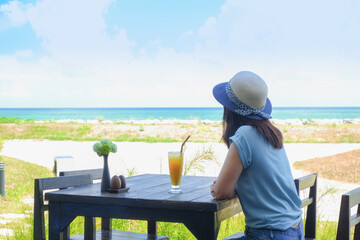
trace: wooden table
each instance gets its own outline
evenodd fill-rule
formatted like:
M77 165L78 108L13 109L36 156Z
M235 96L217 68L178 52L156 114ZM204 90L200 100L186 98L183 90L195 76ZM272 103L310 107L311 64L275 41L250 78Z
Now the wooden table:
M167 193L171 186L169 175L149 174L127 177L127 187L131 187L127 193L100 193L100 183L92 184L46 193L45 199L49 201L49 240L58 240L60 232L77 216L87 216L129 219L148 220L148 234L156 234L156 221L184 223L186 226L197 239L204 240L208 240L217 239L221 221L222 221L242 211L237 197L229 200L224 200L220 201L214 200L210 193L210 185L215 178L211 177L189 176L183 176L181 184L182 193L178 194L173 194Z

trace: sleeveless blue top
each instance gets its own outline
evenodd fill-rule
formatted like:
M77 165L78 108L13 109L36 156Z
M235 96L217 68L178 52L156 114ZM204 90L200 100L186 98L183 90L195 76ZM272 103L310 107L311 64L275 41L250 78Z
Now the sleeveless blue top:
M276 149L270 144L258 133L256 129L250 126L241 126L236 132L234 136L230 137L230 142L236 145L244 169L236 183L236 190L245 215L245 221L248 226L254 228L263 228L280 230L284 230L299 222L302 218L301 201L297 194L289 162L284 148L280 149Z

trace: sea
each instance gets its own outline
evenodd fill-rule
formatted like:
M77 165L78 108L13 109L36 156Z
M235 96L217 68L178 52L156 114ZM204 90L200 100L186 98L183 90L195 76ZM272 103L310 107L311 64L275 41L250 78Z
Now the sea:
M151 119L166 120L178 119L181 120L201 120L222 121L223 108L213 108L205 107L203 108L0 108L0 117L15 118L39 120L64 120L68 119L91 120L108 120L112 121L133 120L147 120ZM274 107L272 114L273 119L354 119L360 119L360 107Z

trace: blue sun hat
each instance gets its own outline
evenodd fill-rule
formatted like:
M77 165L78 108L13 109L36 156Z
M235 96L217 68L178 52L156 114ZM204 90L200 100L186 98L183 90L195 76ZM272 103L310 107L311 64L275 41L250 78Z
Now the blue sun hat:
M225 107L231 111L245 117L258 120L271 119L272 105L270 101L267 96L268 94L268 88L265 82L261 77L254 73L249 71L241 71L232 77L229 82L220 83L213 88L213 94L216 100Z

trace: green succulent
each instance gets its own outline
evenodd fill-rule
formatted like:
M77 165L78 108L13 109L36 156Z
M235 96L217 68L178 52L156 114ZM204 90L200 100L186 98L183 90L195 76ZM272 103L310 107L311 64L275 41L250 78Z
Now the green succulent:
M93 147L94 152L96 152L100 157L106 155L107 155L111 152L115 153L117 150L117 146L109 140L105 139L101 140L101 141L94 144Z

